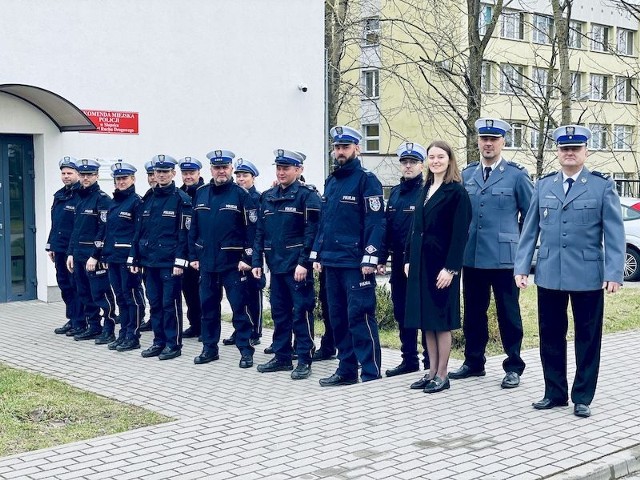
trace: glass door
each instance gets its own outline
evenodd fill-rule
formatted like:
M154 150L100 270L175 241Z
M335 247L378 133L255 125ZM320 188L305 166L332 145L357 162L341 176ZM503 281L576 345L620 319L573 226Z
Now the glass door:
M0 302L36 299L35 236L33 145L33 137L25 135L0 135Z

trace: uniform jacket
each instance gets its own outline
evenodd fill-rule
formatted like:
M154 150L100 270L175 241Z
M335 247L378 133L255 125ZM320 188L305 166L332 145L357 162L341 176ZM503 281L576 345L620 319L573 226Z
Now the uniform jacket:
M243 261L250 265L257 221L257 208L248 191L236 184L232 179L222 185L215 185L213 180L197 190L194 202L194 213L189 238L189 261L199 261L200 271L211 272L221 272L237 268L239 261Z
M124 264L127 260L132 246L133 239L135 234L136 222L139 207L142 202L142 198L135 192L135 184L123 191L115 190L112 204L107 215L106 230L102 259L104 262Z
M476 268L495 269L509 269L513 268L522 223L529 208L533 187L530 177L524 168L514 163L502 159L497 168L493 170L486 183L483 179L483 168L480 162L472 163L462 171L463 184L469 195L472 207L472 219L469 231L469 237L464 256L464 266Z
M193 200L195 196L197 189L204 185L204 180L201 176L196 183L188 186L184 184L179 187L180 189L181 190L187 194Z
M185 269L188 265L188 231L192 215L191 199L172 182L166 186L156 186L153 190L151 196L144 201L139 209L139 216L137 220L136 231L127 263L130 265L162 268L175 266Z
M65 186L55 193L51 210L51 228L45 249L47 251L66 253L68 249L71 236L73 229L75 210L77 203L81 200L77 193L81 186L78 181L74 184L69 186Z
M107 214L112 202L111 198L102 190L97 182L87 188L79 188L78 193L80 200L76 206L73 228L67 255L72 255L75 261L87 261L90 257L97 260L101 258L105 235Z
M361 165L360 159L357 158L339 167L327 178L322 198L321 221L310 259L328 267L358 268L362 266L377 267L384 234L384 205L381 184L374 174L365 170Z
M309 257L317 232L319 220L321 203L319 195L314 187L301 184L298 180L284 189L278 186L272 188L263 193L260 205L257 229L253 253L252 266L262 268L263 264L263 254L272 273L279 274L293 272L297 265L310 269L312 265Z
M386 264L388 257L392 257L392 277L404 276L404 253L407 236L409 235L411 226L413 220L416 202L421 191L423 177L421 173L415 178L407 180L402 179L400 184L392 188L386 208L386 224L384 241L379 260L379 264Z
M405 262L410 264L407 287L405 328L419 328L425 330L449 330L460 327L460 275L455 275L450 287L443 289L436 289L437 277L442 268L458 272L461 270L471 215L471 207L468 195L462 185L456 182L441 185L425 205L426 187L421 190L410 234L407 239Z
M536 184L530 210L526 218L516 259L514 274L528 275L538 236L540 241L535 274L535 283L543 288L568 291L591 291L601 289L604 281L614 281L622 284L625 258L625 235L619 198L616 192L614 182L597 172L591 172L585 167L565 198L564 188L562 171L540 178Z

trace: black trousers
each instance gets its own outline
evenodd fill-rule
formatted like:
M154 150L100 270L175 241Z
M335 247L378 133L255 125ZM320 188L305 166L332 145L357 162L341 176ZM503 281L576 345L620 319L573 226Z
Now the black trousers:
M336 346L332 328L329 316L329 307L327 298L326 279L326 273L323 269L319 274L319 295L318 295L321 307L321 315L324 326L325 332L321 338L320 347L320 352L328 357L336 354Z
M187 318L193 331L199 335L201 331L201 318L202 316L201 303L199 291L199 280L200 272L190 267L184 269L184 272L182 282L182 291L187 307Z
M574 319L575 341L576 372L571 393L571 402L589 405L594 397L599 370L604 306L604 291L566 291L552 290L538 287L538 303L540 346L540 351L545 383L545 397L562 402L567 401L568 397L567 370L567 343L566 338L568 327L567 307L570 298Z
M394 316L398 324L399 334L401 345L402 358L405 363L412 367L419 367L418 350L418 329L404 328L406 311L407 277L405 276L402 263L393 261L393 265L403 269L399 271L396 269L392 270L390 281L391 287L391 295L393 306ZM423 330L421 333L421 341L423 348L423 362L426 369L429 365L429 359L426 347L426 335Z
M525 364L520 355L523 335L523 330L519 304L519 290L515 284L513 277L513 269L480 269L464 267L463 274L464 320L462 325L465 338L465 364L475 371L484 369L486 359L485 351L489 336L487 311L489 306L491 290L493 290L497 311L497 317L503 348L507 356L503 363L504 372L515 372L521 375L525 369Z

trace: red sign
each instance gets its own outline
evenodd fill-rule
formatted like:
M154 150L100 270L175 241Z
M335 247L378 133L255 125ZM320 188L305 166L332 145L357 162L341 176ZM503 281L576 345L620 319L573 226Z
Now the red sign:
M97 128L97 130L89 133L122 134L139 134L138 122L139 116L138 112L105 111L101 110L82 110Z

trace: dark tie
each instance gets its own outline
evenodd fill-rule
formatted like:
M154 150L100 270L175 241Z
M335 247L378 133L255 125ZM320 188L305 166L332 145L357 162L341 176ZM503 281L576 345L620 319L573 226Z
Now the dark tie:
M485 183L488 180L489 176L491 173L492 168L488 166L487 166L485 167L484 168L484 172L483 177Z
M567 192L566 190L565 196L567 196L572 187L573 183L574 183L574 179L572 178L567 178L566 182L568 185Z

